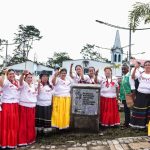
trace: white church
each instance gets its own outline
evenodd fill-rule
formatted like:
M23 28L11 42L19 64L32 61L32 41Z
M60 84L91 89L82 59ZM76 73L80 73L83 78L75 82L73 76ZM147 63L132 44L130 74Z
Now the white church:
M123 50L121 46L119 31L117 29L116 34L115 41L113 47L111 49L111 61L110 63L106 62L98 61L83 59L71 60L63 61L62 67L67 69L69 74L70 66L73 63L74 64L73 67L77 66L75 65L80 65L82 66L84 70L84 74L87 74L88 68L89 67L95 67L96 70L99 69L99 73L100 75L104 73L104 68L107 67L111 67L113 71L113 75L119 77L120 77L122 73L121 68L123 57ZM74 68L73 69L74 71Z

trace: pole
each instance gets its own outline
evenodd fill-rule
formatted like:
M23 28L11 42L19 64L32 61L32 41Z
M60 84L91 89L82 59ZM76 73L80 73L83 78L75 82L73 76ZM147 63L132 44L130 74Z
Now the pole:
M129 36L129 68L130 66L131 54L131 25L130 23Z

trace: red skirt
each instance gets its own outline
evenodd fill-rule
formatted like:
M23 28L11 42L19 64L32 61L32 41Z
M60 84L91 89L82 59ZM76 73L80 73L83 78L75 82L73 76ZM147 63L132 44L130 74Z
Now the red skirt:
M18 107L18 103L8 104L10 103L4 103L2 104L1 121L1 130L0 134L1 142L1 147L4 148L8 147L9 148L15 148L17 146L18 134L19 124Z
M35 123L35 107L33 108L23 106L19 106L19 132L18 145L20 145L20 146L34 143L36 138Z
M120 117L118 109L118 105L117 100L116 98L111 98L101 97L100 100L100 121L101 125L106 126L111 126L120 125Z

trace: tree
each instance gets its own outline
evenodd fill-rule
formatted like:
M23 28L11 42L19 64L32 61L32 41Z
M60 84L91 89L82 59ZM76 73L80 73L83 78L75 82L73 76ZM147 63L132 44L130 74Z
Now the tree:
M96 45L86 44L86 46L84 46L80 53L83 57L84 59L97 60L102 61L100 60L107 61L109 60L107 59L102 57L101 54L94 50L95 46Z
M48 58L48 60L46 64L48 65L46 66L53 67L56 65L54 64L59 64L57 65L62 66L62 62L66 60L72 60L68 54L69 53L64 52L60 52L60 53L55 52L52 58Z
M4 39L0 39L0 52L2 52L4 48L5 43L6 45L6 40ZM0 58L4 59L5 58L1 55L0 54Z
M135 30L142 20L143 20L145 24L150 23L150 3L145 3L137 2L133 5L133 9L130 11L129 16L129 22L131 26L131 30L132 28L134 32Z
M27 60L20 55L13 55L12 57L10 56L7 57L7 66L16 65L14 64L22 63L26 61Z
M22 25L19 25L18 33L15 33L15 37L14 40L16 44L17 45L15 50L14 51L14 58L18 58L22 61L26 61L28 58L29 53L32 48L33 42L37 40L39 40L43 37L40 35L40 31L38 29L31 25L26 26Z

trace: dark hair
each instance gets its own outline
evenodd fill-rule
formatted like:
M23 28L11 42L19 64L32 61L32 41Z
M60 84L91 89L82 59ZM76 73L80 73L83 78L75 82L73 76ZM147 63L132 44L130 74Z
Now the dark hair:
M138 64L141 65L141 62L137 61Z
M75 71L77 67L83 68L82 67L81 65L76 65L75 67Z
M94 69L95 72L95 68L92 66L88 68L89 71L90 68Z
M105 66L104 71L108 69L112 72L112 71L111 67L106 67Z
M146 63L150 63L150 60L148 60L144 62L144 67Z
M7 72L7 76L9 73L9 72L13 71L15 73L14 69L9 69Z
M49 75L47 71L45 70L43 70L40 75L39 78L42 79L42 78L45 74L48 78L47 85L51 88L52 88L52 84L51 86L49 80Z
M32 73L28 72L30 73L25 74L24 80L25 79L26 79L28 75L32 75Z
M43 75L45 75L49 77L49 75L47 71L45 70L43 70L40 75L39 78L41 79Z
M60 70L60 73L65 72L67 73L67 69L63 68Z

